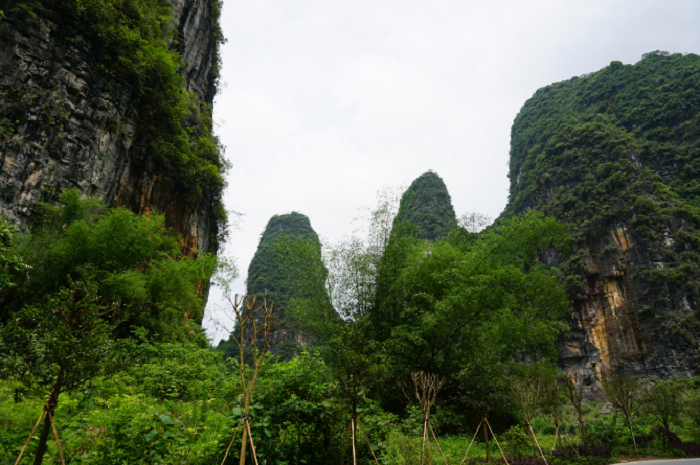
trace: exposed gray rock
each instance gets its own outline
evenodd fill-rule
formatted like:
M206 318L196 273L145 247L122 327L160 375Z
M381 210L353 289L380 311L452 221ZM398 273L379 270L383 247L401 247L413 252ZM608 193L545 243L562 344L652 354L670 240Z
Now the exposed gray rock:
M90 44L78 37L68 40L55 12L42 10L36 20L10 15L0 23L0 213L21 229L25 229L34 207L43 198L53 199L61 189L77 187L86 195L103 198L108 205L125 205L138 213L147 213L154 209L165 213L167 224L180 234L185 251L190 254L198 250L215 251L215 200L209 196L194 198L185 196L177 186L174 174L165 164L148 156L137 131L138 98L126 82L114 83L103 79L92 56ZM182 72L187 87L202 102L211 103L214 91L210 70L216 46L212 31L212 0L174 0L173 10L179 33L177 46L186 64Z

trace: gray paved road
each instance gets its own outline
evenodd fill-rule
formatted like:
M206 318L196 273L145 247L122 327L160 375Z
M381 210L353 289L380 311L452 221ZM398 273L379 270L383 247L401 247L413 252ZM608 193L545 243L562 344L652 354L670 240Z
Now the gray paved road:
M658 460L653 460L637 462L630 461L625 463L637 463L645 465L700 465L700 458L695 458L691 459L680 459Z

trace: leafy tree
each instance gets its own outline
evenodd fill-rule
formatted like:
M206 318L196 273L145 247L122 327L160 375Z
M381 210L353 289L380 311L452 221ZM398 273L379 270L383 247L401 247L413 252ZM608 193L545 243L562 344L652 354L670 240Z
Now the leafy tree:
M25 273L15 275L18 286L5 294L6 305L0 317L7 319L13 313L28 305L37 305L74 281L82 280L94 283L97 287L96 293L104 304L116 302L120 304L121 323L116 329L120 337L129 337L134 326L146 327L156 338L175 340L197 340L203 345L207 344L197 323L201 321L203 310L201 288L218 268L216 258L208 254L201 254L193 258L182 255L176 238L165 226L165 217L156 213L142 217L122 208L107 209L100 201L91 198L82 199L76 188L62 193L58 205L40 204L31 233L17 244L17 251L30 267Z
M255 423L258 437L264 438L264 442L258 446L259 456L270 463L275 460L292 463L331 463L342 451L342 434L346 428L342 405L338 397L337 386L329 369L321 358L302 348L298 355L287 363L276 363L264 365L261 373L259 393L255 402L262 407L257 410L261 415Z
M101 303L94 282L73 282L70 286L62 288L45 303L28 306L17 312L0 328L0 376L13 377L20 381L28 388L48 397L45 408L45 417L38 444L34 465L41 464L45 453L47 440L52 428L52 418L61 393L75 391L97 376L107 373L115 368L112 336L119 310L118 305Z
M650 382L648 386L642 390L641 403L641 407L650 414L660 423L666 428L670 430L671 423L677 420L682 412L683 408L683 403L681 387L679 384L673 381L666 381L657 379Z
M565 244L567 239L563 226L540 215L534 214L511 220L488 232L474 242L468 242L460 232L446 241L434 243L416 243L406 249L407 255L406 263L392 289L401 306L397 310L386 345L393 362L400 371L428 370L444 374L455 373L465 363L482 352L492 353L495 360L504 361L522 351L552 356L556 354L556 338L563 327L555 318L565 312L567 303L562 287L536 259L537 254L552 244Z
M552 450L561 450L561 435L560 426L565 417L564 405L565 399L562 395L562 390L566 375L560 374L559 376L544 380L542 388L541 410L551 418L556 429Z
M637 378L621 375L608 375L602 377L602 386L605 396L613 405L616 408L623 412L628 423L631 437L636 451L637 447L632 424L632 416L640 399L641 389L641 384Z
M566 376L563 380L564 389L562 390L576 412L579 425L579 437L583 436L585 431L585 421L583 409L584 389L584 385L582 381L577 382L572 378Z
M22 259L13 253L11 249L14 229L4 218L0 217L0 292L4 288L17 286L11 281L12 277L12 273L16 273L27 268Z

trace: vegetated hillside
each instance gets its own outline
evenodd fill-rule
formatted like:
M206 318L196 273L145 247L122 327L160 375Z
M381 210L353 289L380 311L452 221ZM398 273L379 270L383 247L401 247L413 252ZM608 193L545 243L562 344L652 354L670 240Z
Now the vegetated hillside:
M414 180L402 197L397 219L415 225L420 232L420 238L427 240L434 240L445 237L450 228L456 224L456 217L449 193L443 180L434 172L428 171Z
M595 375L609 368L636 374L652 373L667 377L700 374L698 305L700 297L700 65L700 56L651 52L633 66L615 62L600 71L541 88L523 106L512 127L510 171L511 189L507 212L518 213L536 208L571 225L579 247L568 257L547 257L549 264L559 266L572 299L571 332L561 340L561 363L568 372L581 375L592 384Z
M200 250L215 252L226 233L226 216L221 199L227 165L218 140L212 130L212 101L218 85L219 45L224 40L219 26L220 4L217 0L185 0L170 2L103 0L70 1L64 0L0 0L0 111L0 213L14 225L26 230L38 202L56 203L62 189L78 187L84 195L102 198L108 206L123 205L138 213L165 212L166 224L180 235L182 248L191 256Z
M272 337L271 351L281 356L285 357L293 352L303 337L298 331L289 310L290 300L294 297L296 276L289 266L285 266L279 251L280 240L289 239L308 238L320 248L320 242L307 216L296 212L273 216L269 221L262 235L256 252L248 268L247 283L247 295L252 296L257 296L258 301L265 299L276 302L276 315L278 319L275 332Z
M389 337L394 327L402 323L397 317L401 312L405 303L399 297L396 287L399 276L406 265L406 255L407 245L417 240L435 241L446 238L451 228L456 227L457 223L450 195L444 182L434 171L428 171L415 179L403 194L399 206L399 210L393 221L388 241L377 264L376 293L375 304L372 313L373 326L377 336L381 340Z

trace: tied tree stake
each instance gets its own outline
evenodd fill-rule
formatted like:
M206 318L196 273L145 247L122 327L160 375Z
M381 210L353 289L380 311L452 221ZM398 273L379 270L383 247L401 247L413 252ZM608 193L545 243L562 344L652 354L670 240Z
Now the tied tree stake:
M0 329L0 378L13 377L35 392L47 396L43 425L41 429L34 461L35 465L40 465L46 452L49 435L53 434L61 456L62 452L52 419L61 393L75 391L97 376L104 375L115 369L112 334L117 313L117 305L100 304L95 285L88 282L75 282L68 288L63 288L44 305L28 306L13 315Z
M637 403L640 397L641 386L639 380L633 377L617 375L602 376L602 387L606 398L612 403L614 407L622 411L627 420L632 440L636 451L637 451L636 441L634 436L631 418Z
M421 464L424 464L424 453L426 442L428 439L428 429L430 428L436 443L439 445L429 422L432 409L436 402L436 398L438 393L446 381L444 377L441 378L436 374L421 371L411 373L410 377L410 381L402 383L401 386L407 398L412 401L414 396L422 412L423 416L423 430L421 454ZM429 448L427 456L428 463L432 463Z
M579 424L579 435L578 441L579 443L584 434L585 430L585 423L583 409L584 389L584 385L582 381L577 384L574 379L567 376L563 377L564 390L564 394L570 402L575 410L576 410Z
M270 336L274 325L273 313L275 302L268 304L264 298L261 305L256 306L257 296L240 297L236 296L227 298L230 308L233 312L237 326L236 331L231 332L231 339L235 340L239 347L240 361L240 375L244 397L243 414L239 428L243 426L240 459L240 465L245 465L248 439L251 443L251 449L254 461L257 465L257 457L251 432L249 416L251 401L259 371L269 347ZM222 461L222 465L225 462L232 444L236 437L237 429ZM246 362L246 347L250 347L251 367Z

